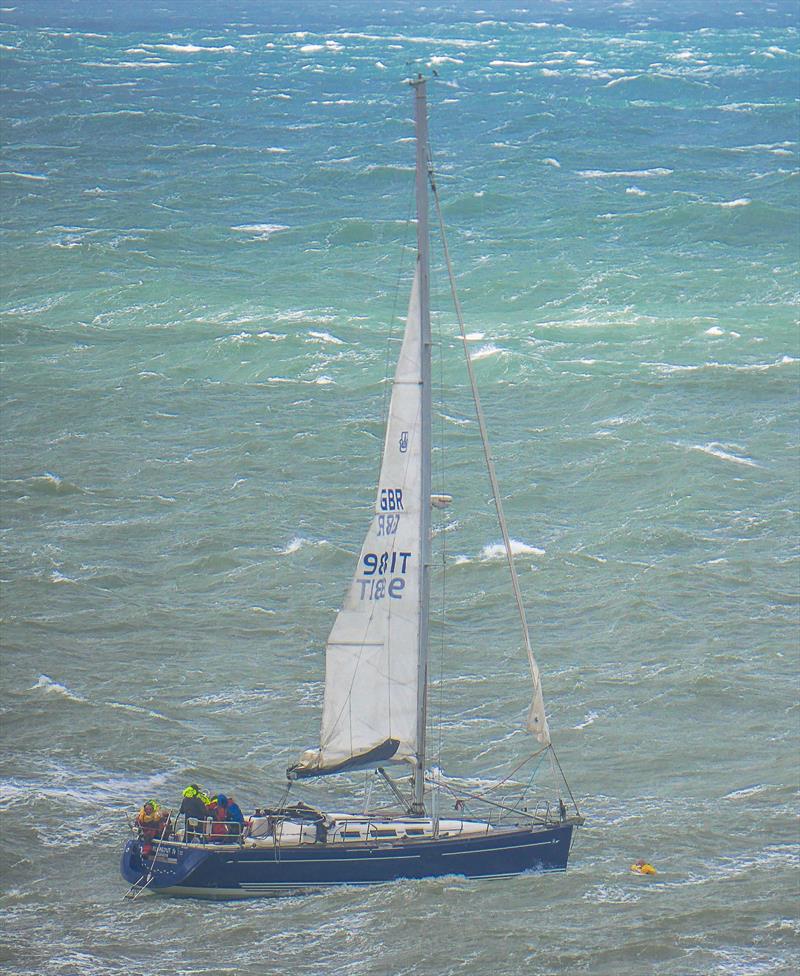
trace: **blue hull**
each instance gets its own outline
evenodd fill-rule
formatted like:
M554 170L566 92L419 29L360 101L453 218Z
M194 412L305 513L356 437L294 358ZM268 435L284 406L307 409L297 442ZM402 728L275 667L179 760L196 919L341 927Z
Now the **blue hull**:
M565 871L572 838L572 823L542 829L510 828L472 837L424 840L382 844L305 844L294 847L214 849L212 844L200 849L175 843L162 843L156 858L142 859L140 842L130 840L123 851L121 869L124 880L165 894L212 898L234 898L302 894L342 885L373 885L404 879L418 879L455 875L471 878L503 878L529 871Z

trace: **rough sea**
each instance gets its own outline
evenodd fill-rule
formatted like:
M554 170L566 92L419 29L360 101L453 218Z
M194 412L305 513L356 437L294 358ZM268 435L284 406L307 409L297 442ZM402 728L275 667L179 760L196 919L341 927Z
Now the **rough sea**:
M798 4L779 0L501 2L75 2L14 0L0 9L2 248L2 881L4 972L48 976L263 976L765 975L797 973L800 946L797 806L800 666L798 602L798 234ZM326 636L349 579L373 503L387 390L407 300L414 253L412 103L404 78L428 70L433 155L457 278L558 755L585 817L566 874L487 882L448 878L284 900L214 904L143 896L131 904L117 867L129 817L150 795L173 807L189 781L235 794L244 809L278 800L287 764L318 741ZM438 241L434 233L435 488L455 498L437 528L431 670L432 757L451 778L491 786L534 748L521 730L531 692ZM364 776L297 793L329 807L364 802ZM651 880L628 871L639 856L658 868Z

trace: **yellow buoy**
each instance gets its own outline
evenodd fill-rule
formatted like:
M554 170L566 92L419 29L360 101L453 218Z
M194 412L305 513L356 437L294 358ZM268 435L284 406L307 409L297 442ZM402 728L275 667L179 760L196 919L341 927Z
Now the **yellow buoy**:
M635 863L631 865L630 870L634 873L642 875L654 875L657 873L655 868L650 864L639 858Z

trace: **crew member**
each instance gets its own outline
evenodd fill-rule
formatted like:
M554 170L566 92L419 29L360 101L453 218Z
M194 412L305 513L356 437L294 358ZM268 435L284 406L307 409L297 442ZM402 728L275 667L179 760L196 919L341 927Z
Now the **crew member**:
M243 832L245 821L241 810L233 796L228 796L227 808L228 830L231 835L241 836Z
M142 853L145 857L151 853L153 839L164 837L168 831L169 823L169 811L161 810L156 800L147 800L135 818L135 823L139 830L139 834L142 845Z
M216 796L211 829L212 840L219 841L223 841L229 832L228 827L228 811L227 807L228 801L226 796L220 793Z
M184 836L187 841L196 839L202 832L202 825L207 815L205 803L197 786L192 784L183 791L183 797L179 813L185 816L185 831ZM189 823L190 818L198 821L198 825L190 830Z

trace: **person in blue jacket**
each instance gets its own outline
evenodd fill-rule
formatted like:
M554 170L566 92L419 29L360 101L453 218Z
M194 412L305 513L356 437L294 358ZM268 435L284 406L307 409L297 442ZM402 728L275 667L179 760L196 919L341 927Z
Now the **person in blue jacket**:
M241 836L244 826L244 817L240 808L232 795L227 798L227 817L229 834Z

